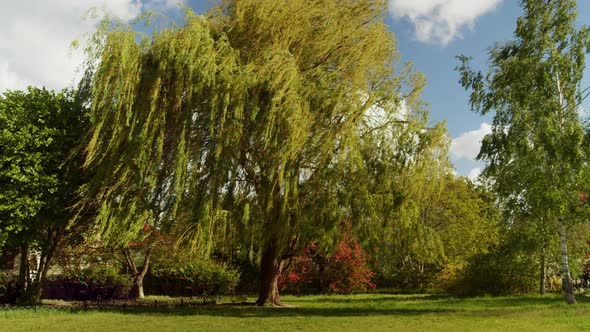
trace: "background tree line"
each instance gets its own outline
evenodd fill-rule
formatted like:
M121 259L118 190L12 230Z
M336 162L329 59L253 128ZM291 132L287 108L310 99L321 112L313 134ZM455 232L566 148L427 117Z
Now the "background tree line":
M468 57L460 57L461 84L472 91L471 106L482 113L495 112L493 133L485 138L480 157L489 162L480 185L454 175L448 154L449 140L444 123L430 123L426 104L419 98L426 79L401 60L393 36L384 25L385 1L290 1L278 6L271 0L225 1L204 15L188 10L183 24L165 24L149 13L139 20L156 21L153 35L140 34L132 25L106 18L89 40L85 75L76 89L56 93L34 88L3 93L0 102L0 235L6 253L20 254L21 267L15 289L20 302L38 302L51 265L57 260L62 271L86 271L94 266L109 267L117 275L126 275L134 297L144 297L144 277L160 279L152 285L183 279L197 292L227 292L236 287L258 291L258 305L282 305L278 289L301 290L301 284L317 283L319 291L362 290L374 283L402 290L430 289L468 293L525 293L537 288L544 292L547 277L561 275L569 303L574 301L571 274L581 275L588 249L586 208L587 151L578 107L582 98L580 82L589 41L587 27L575 27L575 0L521 1L525 15L518 20L514 41L491 47L489 75L469 69ZM201 287L213 278L227 280L228 288Z

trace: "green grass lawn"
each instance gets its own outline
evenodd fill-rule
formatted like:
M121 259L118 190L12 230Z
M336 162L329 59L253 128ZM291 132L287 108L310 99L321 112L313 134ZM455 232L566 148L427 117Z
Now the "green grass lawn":
M578 295L578 305L568 307L561 296L549 296L458 298L433 295L401 295L369 294L371 295L283 297L284 302L295 305L295 308L261 308L249 306L240 307L223 305L176 309L123 309L116 311L87 311L71 312L63 310L19 311L0 311L0 331L208 331L433 331L571 331L590 330L590 299Z

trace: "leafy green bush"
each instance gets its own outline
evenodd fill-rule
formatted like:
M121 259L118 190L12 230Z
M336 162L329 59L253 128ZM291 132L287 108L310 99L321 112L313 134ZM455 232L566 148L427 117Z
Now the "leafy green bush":
M173 296L221 295L233 294L241 275L235 270L226 266L210 261L200 260L188 262L184 262L175 260L168 260L155 263L152 268L151 274L146 277L145 286L150 294L157 294Z
M447 291L453 293L465 295L507 295L526 294L535 292L538 287L538 263L535 259L535 256L529 253L520 251L510 251L499 250L485 254L481 254L473 257L462 272L460 277L456 279L454 283L449 283Z
M258 290L260 279L259 281L260 270L259 266L256 261L252 261L249 257L240 257L232 261L231 265L236 268L240 276L239 281L236 287L236 293L241 294L256 294Z
M4 273L0 273L0 297L2 297L6 292L8 285L8 275Z
M14 304L18 296L17 291L17 281L16 276L10 274L4 273L0 273L0 303L9 303Z
M132 286L132 280L129 275L121 274L118 270L108 267L95 268L79 269L69 271L62 275L51 276L44 287L44 298L53 299L78 300L102 300L118 298L127 298Z

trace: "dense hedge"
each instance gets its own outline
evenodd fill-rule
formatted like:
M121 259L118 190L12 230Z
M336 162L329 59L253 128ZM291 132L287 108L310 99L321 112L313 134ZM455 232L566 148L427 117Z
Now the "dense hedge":
M94 301L98 300L119 299L128 298L132 285L132 279L129 275L121 274L116 269L110 268L90 268L71 271L62 275L57 275L49 277L43 288L43 298L50 299L77 300L81 301L86 300L90 300Z
M0 303L15 304L18 297L17 286L17 278L16 276L4 273L0 273Z
M538 263L535 256L524 252L516 252L500 250L499 251L478 255L472 258L465 267L453 272L455 278L448 278L453 281L443 287L448 292L463 295L514 295L534 293L538 290Z
M145 278L144 285L146 292L151 295L186 296L211 295L226 295L233 294L240 279L240 274L232 268L209 261L176 262L171 260L155 263L150 274Z

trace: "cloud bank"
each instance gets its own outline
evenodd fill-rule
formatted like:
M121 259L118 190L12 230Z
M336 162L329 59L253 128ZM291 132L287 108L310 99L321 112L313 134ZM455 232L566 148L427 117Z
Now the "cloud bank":
M477 18L494 10L503 0L389 0L389 11L393 18L399 19L403 18L407 19L414 25L416 37L421 42L441 44L446 45L455 39L461 37L461 31L466 28L472 29Z
M491 132L491 125L485 122L481 124L480 128L475 130L466 132L462 134L458 137L452 139L450 150L453 156L458 159L474 160L476 159L481 147L481 143L485 135L490 134Z
M27 0L6 1L0 12L0 65L0 94L6 90L25 89L28 85L43 86L52 89L60 89L73 84L77 67L82 63L84 56L81 51L70 51L70 45L73 40L81 38L83 34L94 30L96 22L82 19L88 9L94 7L105 9L114 15L126 20L133 18L145 9L155 9L161 11L177 8L181 0L86 0L82 1L70 0L55 0L49 1Z
M478 181L478 177L481 175L482 171L483 170L479 167L478 167L471 169L467 176L471 181L475 183L476 182Z

